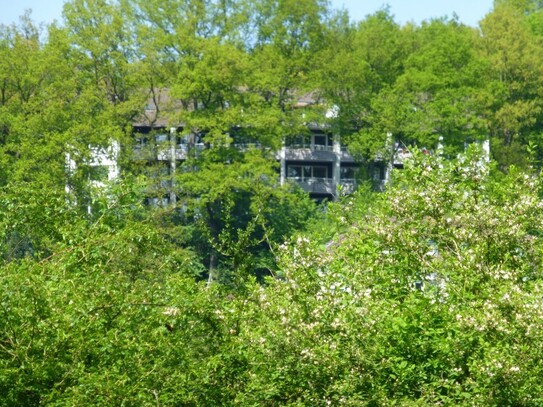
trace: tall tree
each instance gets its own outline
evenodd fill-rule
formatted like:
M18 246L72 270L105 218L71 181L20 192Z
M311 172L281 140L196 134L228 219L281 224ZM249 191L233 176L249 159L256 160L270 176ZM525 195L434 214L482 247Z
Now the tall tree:
M481 120L482 108L485 61L478 56L477 48L478 36L477 31L461 24L457 20L437 19L424 23L419 27L408 25L402 29L403 42L408 53L405 57L401 73L394 78L394 82L383 88L371 101L371 110L368 116L368 125L360 130L360 134L353 144L353 148L371 157L377 151L389 155L393 143L398 142L407 146L414 144L428 148L435 148L440 142L451 149L463 148L463 144L467 139L476 140L486 137L485 123Z
M51 187L64 188L65 182L65 164L64 153L74 126L73 118L78 116L77 86L77 74L71 61L72 53L64 30L51 26L46 34L38 29L27 15L22 21L22 25L2 28L1 52L5 55L0 69L2 80L0 115L1 128L0 132L1 168L3 184L16 181L38 181Z
M275 268L270 248L294 229L303 226L312 209L308 201L302 199L299 212L291 206L298 194L277 185L274 152L287 132L301 128L302 113L293 108L296 101L294 94L304 81L299 72L309 70L304 64L285 57L303 54L308 62L310 53L302 39L286 46L288 52L282 48L286 35L280 33L289 17L301 31L309 23L316 25L320 16L311 9L311 17L307 17L303 8L296 7L296 16L292 17L286 4L274 5L270 2L218 1L158 1L152 2L138 2L134 13L140 53L138 57L146 70L155 104L161 112L162 122L182 132L171 136L186 140L187 160L178 163L172 178L179 211L164 219L172 236L192 236L183 243L192 246L201 254L211 279L238 280L248 272L250 263L261 271ZM205 151L193 155L196 140L206 145ZM272 25L255 12L265 11L273 21ZM258 34L252 37L248 34L250 26L255 26ZM258 146L260 150L246 150L249 145ZM285 214L273 219L272 212ZM162 94L164 104L156 103ZM296 71L288 71L293 63Z
M485 53L490 63L490 79L488 85L492 97L488 116L490 134L493 138L493 151L499 161L505 166L515 163L526 164L526 155L523 150L530 143L539 146L540 122L542 113L541 96L543 88L542 78L543 44L530 29L523 15L514 8L505 5L496 7L481 23Z
M315 58L320 58L317 73L319 80L318 84L329 106L335 106L338 113L333 122L339 133L349 134L370 124L368 118L372 111L372 102L380 91L392 85L403 70L403 65L408 49L403 42L403 37L399 25L395 23L389 11L385 9L367 17L356 25L350 22L348 15L338 14L331 20L326 32L325 47L321 52L315 53Z

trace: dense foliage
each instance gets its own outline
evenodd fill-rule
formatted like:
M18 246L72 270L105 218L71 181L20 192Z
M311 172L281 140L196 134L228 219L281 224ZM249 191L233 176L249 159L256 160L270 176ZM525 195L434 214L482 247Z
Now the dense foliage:
M369 200L365 193L357 193L329 207L327 222L335 237L323 245L321 232L297 236L275 249L281 278L269 278L264 286L246 274L235 286L194 281L194 255L165 239L153 224L143 220L136 192L123 187L111 192L120 198L90 225L74 213L74 207L43 193L39 220L51 228L42 231L41 245L48 248L47 257L37 259L31 255L5 262L1 272L0 405L369 405L505 405L536 406L542 403L541 360L542 281L540 267L543 260L541 179L512 169L506 176L498 172L475 152L454 160L417 155L408 168L398 172L386 192ZM4 198L3 238L7 238L12 219L33 214L33 196L22 211L19 200Z
M538 406L543 404L541 348L543 230L541 122L543 111L543 14L538 2L529 0L500 0L476 30L448 17L401 27L385 9L355 24L344 12L331 10L325 0L132 0L72 0L65 3L63 24L38 28L27 14L18 25L0 27L0 406L282 405L313 406L503 405ZM414 148L405 169L395 172L384 193L376 194L361 186L357 192L320 208L292 184L279 185L274 154L286 137L303 134L309 122L327 125L361 159L390 159L394 144L429 148L435 155L418 154ZM136 142L132 124L143 122L157 128L153 154L163 154L171 145L158 145L165 130L172 137L199 136L207 148L170 168L149 166ZM93 148L109 146L120 141L121 178L99 187L87 163ZM465 144L490 138L492 159ZM173 195L170 206L143 204L167 191ZM78 164L68 172L67 156Z

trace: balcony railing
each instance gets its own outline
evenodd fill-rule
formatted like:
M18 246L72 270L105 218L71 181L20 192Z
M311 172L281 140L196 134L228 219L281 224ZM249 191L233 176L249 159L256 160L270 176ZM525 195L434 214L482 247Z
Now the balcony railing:
M353 178L345 178L340 180L339 184L341 185L342 193L344 194L348 194L353 193L356 187L356 180Z
M148 160L169 161L172 157L172 152L170 146L165 143L160 145L137 145L133 151L135 159ZM185 144L177 144L175 148L175 160L184 160L188 158L191 147L196 154L205 149L205 144L199 143L190 147Z
M355 162L354 158L351 154L346 148L342 148L340 154L340 158L342 162L348 162L352 163Z
M287 149L308 149L314 151L333 151L333 147L332 145L310 144L299 144L293 143L295 144L288 144L286 145Z
M304 148L286 147L285 153L285 157L287 160L300 161L324 161L333 162L336 157L334 152L330 150L326 149L321 150L317 150L309 148Z
M403 165L405 161L411 157L411 152L408 150L404 148L398 148L395 152L393 158L393 165L398 166L399 166Z
M302 188L305 192L317 194L327 194L331 195L335 194L335 184L332 178L325 178L307 177L303 178L297 177L290 177L287 179L297 182Z

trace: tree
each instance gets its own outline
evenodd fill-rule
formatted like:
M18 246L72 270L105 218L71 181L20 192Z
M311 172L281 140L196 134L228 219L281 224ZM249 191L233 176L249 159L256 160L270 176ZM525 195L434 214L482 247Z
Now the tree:
M389 11L385 9L367 17L355 26L348 20L348 16L339 14L331 20L325 38L326 47L320 52L316 53L315 57L320 59L317 71L319 78L319 86L327 103L337 107L338 115L332 122L335 131L346 136L344 141L348 141L351 134L364 127L371 125L369 117L372 113L372 102L382 90L392 86L403 70L403 66L407 51L399 25L395 23Z
M494 0L494 8L505 6L517 9L517 10L527 14L533 13L538 11L542 8L543 4L538 0Z
M247 86L254 100L250 124L254 123L259 131L266 131L272 138L274 147L278 148L284 137L298 135L306 128L306 123L315 121L314 109L322 114L322 107L318 106L320 99L314 74L319 62L315 56L324 46L325 27L328 15L327 3L320 0L293 1L289 0L263 0L254 3L253 16L256 32L256 37L249 47L250 62ZM302 110L299 105L300 99L305 97L306 101Z
M132 11L126 2L112 2L105 0L74 0L65 4L64 15L73 49L73 59L79 63L80 73L89 86L96 92L95 98L104 97L115 109L111 116L109 121L113 124L125 125L125 121L132 119L138 113L142 103L140 85L136 83L133 68L135 64L136 53L131 24L129 19Z
M150 52L151 60L160 64L158 82L168 89L152 90L152 94L166 94L170 102L158 107L167 124L181 133L171 136L192 140L197 138L206 145L205 151L195 155L192 142L187 144L187 161L176 163L175 174L171 174L179 213L166 216L172 236L197 250L208 269L210 280L220 274L225 282L242 278L249 272L259 274L275 270L271 248L294 229L303 227L310 215L312 205L289 187L279 188L273 154L280 146L284 136L306 130L302 110L296 108L297 96L307 88L310 57L312 50L319 46L317 42L322 28L319 20L326 9L320 2L309 1L306 8L286 2L263 1L250 3L240 2L173 2L138 3L135 14L144 53ZM258 33L255 38L248 38L243 30L253 23ZM166 4L178 13L164 14ZM298 210L293 203L298 197L301 201ZM192 237L188 240L177 238L182 234ZM149 32L149 26L154 27L155 32ZM243 25L232 24L241 20Z
M540 179L512 169L507 176L496 174L481 156L472 152L455 162L419 154L406 170L396 174L392 185L363 217L354 222L346 215L343 219L346 230L323 248L303 236L284 246L281 256L286 281L274 281L265 289L255 289L247 318L239 329L251 369L245 390L238 398L244 403L379 405L498 404L537 405L541 400L541 388L536 379L540 374L540 366L532 361L541 358L539 321L540 315L541 275L539 267L541 249ZM345 211L358 210L356 194L345 201Z
M486 56L490 63L489 95L492 95L488 116L490 134L493 139L492 149L497 159L505 167L513 163L526 166L526 155L523 150L528 144L539 145L539 122L541 115L540 94L542 89L540 68L543 57L541 43L531 31L523 16L519 11L507 6L497 6L481 23Z
M274 252L276 247L295 231L304 229L315 211L315 204L292 185L279 186L276 169L270 166L270 157L257 150L251 150L232 159L231 164L206 158L198 162L199 170L195 172L188 171L180 173L177 179L179 203L184 212L181 218L182 230L186 233L192 230L194 247L208 266L208 281L218 280L236 287L243 287L249 275L264 276L277 274Z
M0 115L1 128L0 135L0 181L2 185L15 181L32 180L38 179L45 184L58 186L63 178L63 162L59 162L60 151L59 144L60 135L66 128L64 112L57 110L62 104L58 97L61 90L66 90L66 86L60 85L64 79L65 70L61 64L62 53L54 43L55 33L51 32L52 44L44 44L40 39L40 32L27 15L22 18L20 26L1 27L1 49L3 60L0 69L2 80Z
M451 151L460 151L467 140L473 141L484 139L487 133L486 124L482 118L485 99L484 84L485 61L478 56L477 45L479 40L477 31L461 24L455 20L438 19L423 23L420 27L405 26L402 32L402 40L408 50L402 64L402 69L387 86L383 86L375 96L371 98L367 123L351 141L352 149L361 153L367 157L375 157L376 153L390 161L395 142L405 146L416 145L434 150L440 143Z

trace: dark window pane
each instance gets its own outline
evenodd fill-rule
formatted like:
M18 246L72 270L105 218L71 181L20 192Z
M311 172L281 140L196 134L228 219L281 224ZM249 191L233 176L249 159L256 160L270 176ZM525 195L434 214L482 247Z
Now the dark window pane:
M301 178L301 167L299 166L289 166L288 169L287 173L289 178Z
M325 135L315 135L314 138L314 144L320 146L326 146L327 144L327 136Z
M313 167L313 176L317 178L327 178L327 168L325 167Z

